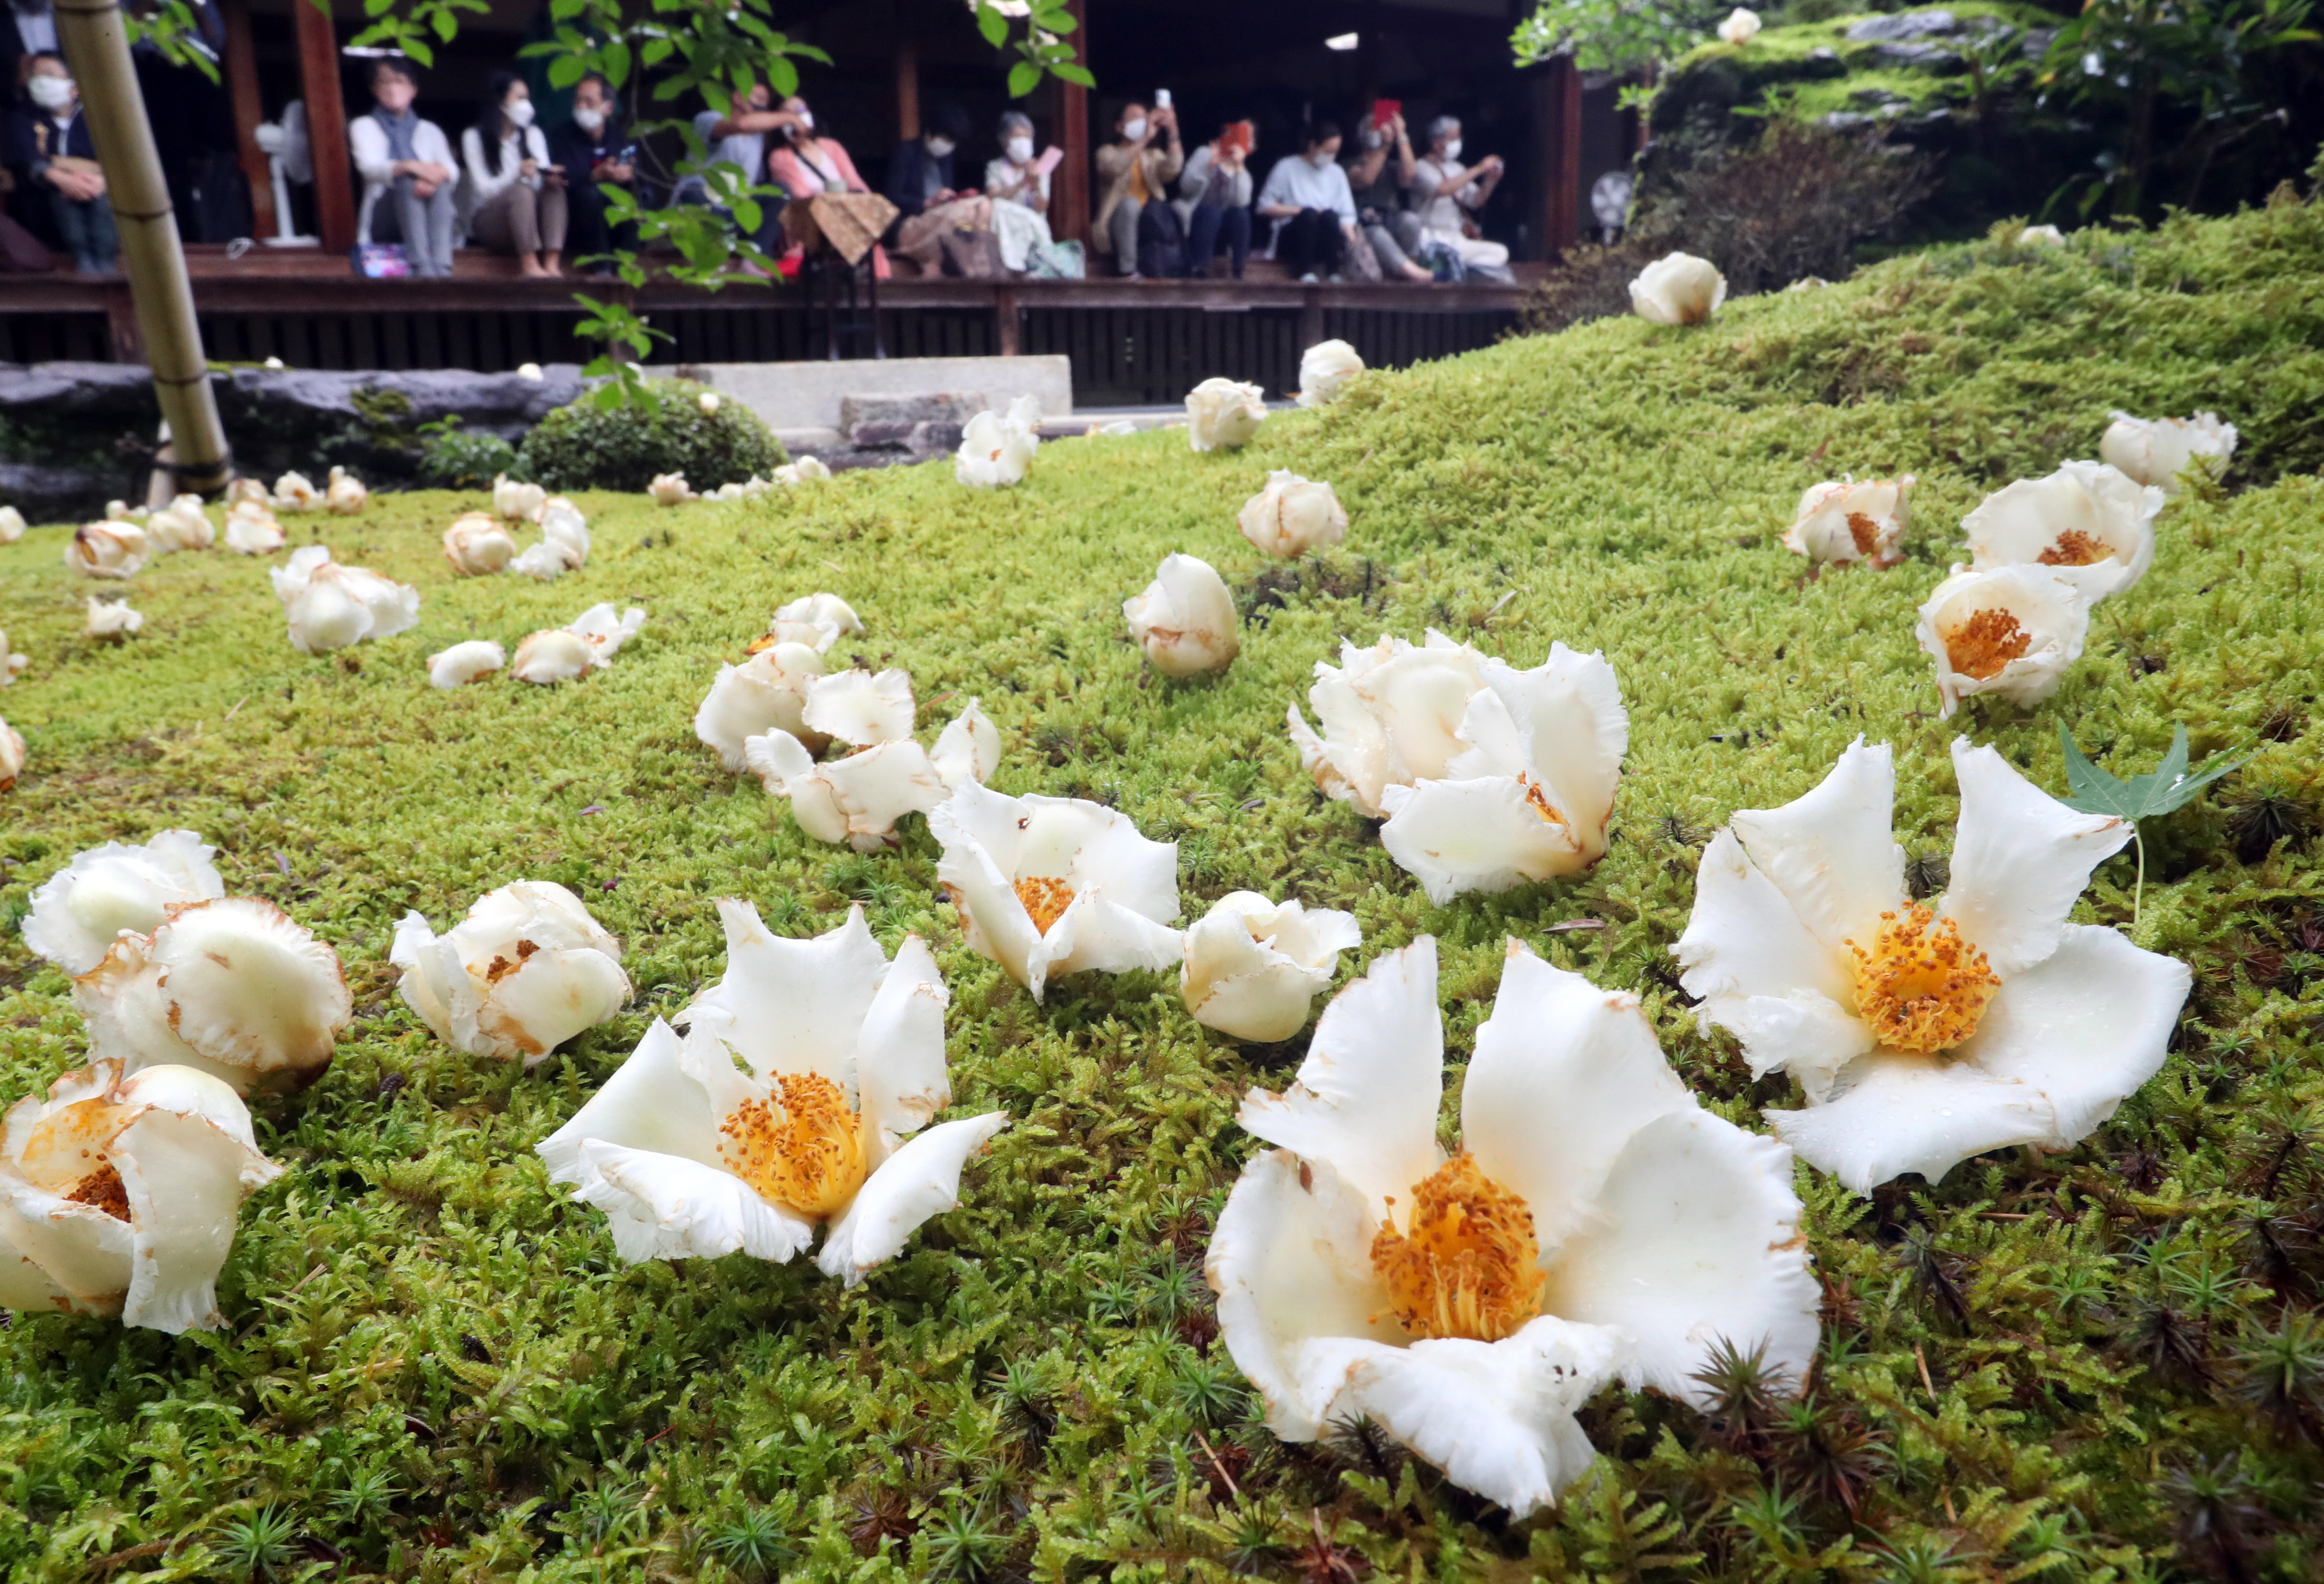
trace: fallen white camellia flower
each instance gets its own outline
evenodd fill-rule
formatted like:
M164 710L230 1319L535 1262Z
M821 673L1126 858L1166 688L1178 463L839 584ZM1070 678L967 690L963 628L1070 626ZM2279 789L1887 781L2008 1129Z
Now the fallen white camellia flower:
M1762 23L1757 14L1745 8L1738 7L1731 11L1728 17L1721 22L1717 30L1717 35L1724 43L1739 47L1747 44L1762 30Z
M662 474L657 476L650 482L648 493L657 505L669 507L687 503L696 497L683 474Z
M72 570L87 577L126 580L143 567L149 552L145 530L134 523L107 520L82 525L66 542L63 554L64 564Z
M697 404L701 412L706 416L713 416L718 412L721 404L721 398L717 393L711 391L704 391L697 396Z
M2019 564L1997 566L1987 570L1960 570L1939 585L1917 613L1915 637L1932 657L1941 698L1940 719L1950 717L1965 696L1991 692L2025 709L2049 699L2081 654L2087 637L2092 605L2088 596L2048 566Z
M832 477L832 471L828 466L812 455L806 455L777 468L772 475L773 482L788 486L806 482L826 480Z
M1132 637L1157 670L1167 676L1185 676L1224 671L1240 651L1239 619L1231 593L1220 575L1209 563L1191 555L1173 552L1161 562L1155 580L1140 594L1124 602L1122 609Z
M1709 320L1725 300L1729 286L1724 277L1710 261L1681 252L1674 252L1648 265L1628 284L1632 305L1637 315L1656 324L1673 326L1694 325Z
M229 509L246 504L272 509L272 497L263 482L254 477L242 476L231 480L225 497Z
M1365 369L1363 361L1353 347L1343 339L1328 339L1309 347L1302 354L1296 402L1302 408L1314 408L1336 401L1350 382Z
M541 382L546 378L542 366L536 362L528 361L520 365L515 372L519 377L532 382Z
M448 690L479 680L502 669L506 663L506 652L499 643L487 640L469 640L455 644L428 658L430 686Z
M301 513L314 509L321 504L321 496L313 484L302 474L294 471L286 473L277 479L272 493L271 504L277 512Z
M745 745L749 739L777 729L805 740L810 754L820 753L830 740L821 733L811 733L803 720L808 688L825 674L822 659L814 648L800 643L779 642L755 651L742 664L722 666L694 721L698 739L718 752L726 769L739 773L748 767Z
M522 551L509 565L510 571L549 583L567 571L580 569L586 563L592 542L584 515L568 497L554 496L544 502L540 520L543 539Z
M514 481L503 474L496 476L492 490L492 509L499 516L510 522L539 522L543 513L547 499L546 491L540 484Z
M1380 958L1324 1010L1292 1090L1250 1092L1238 1119L1276 1148L1250 1162L1218 1218L1205 1264L1227 1349L1266 1402L1268 1427L1287 1442L1316 1440L1336 1422L1368 1417L1460 1485L1525 1518L1587 1471L1597 1454L1572 1414L1610 1377L1707 1407L1714 1395L1696 1376L1727 1350L1752 1357L1792 1394L1805 1386L1818 1341L1818 1301L1787 1149L1703 1110L1670 1069L1635 996L1603 990L1509 942L1492 1015L1479 1030L1462 1091L1462 1150L1448 1160L1436 1142L1443 1070L1435 941L1426 937Z
M24 739L4 720L0 718L0 792L7 791L14 786L26 761L27 750Z
M12 653L5 631L0 629L0 687L11 686L18 674L30 665L30 656L18 653Z
M343 467L335 465L330 469L325 493L327 510L336 514L356 514L367 506L368 490L360 479Z
M1319 547L1343 542L1350 520L1330 483L1308 480L1285 468L1270 472L1266 488L1248 501L1238 514L1238 524L1244 538L1259 550L1276 559L1294 559Z
M150 549L157 555L207 549L215 542L217 534L198 494L181 494L165 506L149 514L143 523Z
M2019 479L1987 497L1962 519L1962 527L1977 571L2025 563L2045 567L2095 602L2135 586L2151 566L2155 551L2153 521L2168 497L2161 487L2141 485L2109 464L2068 460L2051 475L2037 480Z
M604 666L641 631L647 616L641 608L634 607L617 613L611 602L602 602L586 609L568 625L568 630L582 637L596 654L598 665Z
M84 636L95 640L121 640L134 635L142 629L145 618L124 600L107 602L92 596L87 601Z
M28 526L20 511L13 505L0 506L0 544L12 543L22 538Z
M827 1227L816 1265L851 1288L898 1252L923 1222L956 1206L962 1168L1010 1119L1001 1111L926 1126L951 1100L943 1025L949 996L928 948L912 934L889 962L855 907L844 926L807 941L773 937L748 902L720 901L728 951L726 973L682 1014L684 1037L658 1018L623 1066L564 1126L537 1146L554 1181L606 1213L617 1252L624 1261L717 1257L737 1251L780 1264L807 1249L819 1223Z
M581 678L592 670L605 667L623 645L641 629L646 614L636 607L618 615L610 602L602 602L584 612L565 628L537 631L521 642L510 673L520 681L546 685Z
M2116 410L2100 441L2100 459L2137 483L2156 486L2167 496L2180 492L2184 476L2198 470L2214 477L2224 472L2238 441L2236 427L2220 421L2213 412L2197 412L2191 418L2144 420Z
M833 593L818 592L778 607L765 635L752 642L748 650L753 653L774 644L789 643L809 645L821 654L828 652L843 635L861 635L865 629L859 616L847 602Z
M243 1201L282 1172L257 1149L246 1107L227 1084L184 1067L154 1068L126 1076L116 1061L100 1061L57 1079L45 1096L29 1096L7 1110L0 1154L0 1309L117 1315L124 1324L173 1333L221 1328L215 1284L232 1245Z
M965 942L1040 999L1049 980L1073 972L1170 968L1181 962L1181 932L1169 925L1179 915L1176 845L1146 839L1127 816L1093 801L1034 795L1017 799L972 783L962 787L928 814L928 827L943 848L936 876L958 911Z
M1895 479L1841 480L1821 483L1803 493L1794 523L1784 535L1784 546L1816 562L1862 563L1881 570L1902 560L1901 542L1909 523L1909 492L1917 480L1910 473Z
M517 542L500 518L485 512L471 512L456 519L442 534L443 554L457 577L490 576L508 569L517 557Z
M227 550L244 555L267 555L284 548L286 533L267 505L244 499L235 503L228 511L223 538Z
M2017 240L2019 245L2036 246L2063 246L2067 238L2054 223L2026 227L2019 235Z
M1934 1183L1968 1156L2019 1144L2070 1149L2158 1070L2192 977L2185 964L2135 947L2116 931L2066 922L2092 870L2132 838L2130 821L2076 811L2032 785L1996 751L1957 738L1950 752L1961 798L1947 893L1927 903L1911 901L1892 828L1895 770L1891 749L1858 739L1815 790L1776 810L1737 811L1702 854L1691 924L1674 949L1703 1022L1735 1033L1755 1075L1783 1069L1800 1083L1808 1108L1765 1113L1800 1156L1861 1194L1909 1171Z
M1287 1040L1305 1024L1314 996L1328 987L1337 968L1339 951L1359 948L1362 931L1352 913L1326 909L1307 909L1296 900L1278 904L1256 893L1240 890L1221 898L1204 917L1184 932L1181 996L1195 1021L1237 1039L1263 1043Z
M551 881L516 881L480 897L459 924L439 938L420 913L410 911L396 927L389 957L401 972L400 996L440 1039L471 1055L538 1065L558 1045L617 1013L629 997L631 984L619 964L621 943L601 927L573 892Z
M894 822L908 812L927 813L963 785L984 783L998 766L1001 746L998 732L973 698L937 737L931 751L911 739L913 707L907 673L892 670L875 678L859 670L816 680L807 689L802 718L809 732L860 748L829 764L819 764L799 736L778 727L744 742L744 760L770 795L787 799L801 829L818 841L847 841L859 852L873 852L892 845Z
M229 897L168 906L164 922L152 931L118 934L97 967L75 980L75 1001L88 1024L92 1055L119 1060L129 1073L166 1062L193 1067L219 1077L244 1095L260 1087L304 1088L328 1067L338 1033L352 1021L353 1005L336 952L264 899Z
M417 589L365 569L345 567L332 561L327 547L310 544L293 552L286 567L270 569L269 577L285 607L291 645L304 654L322 653L371 639L382 639L402 633L418 624L420 598Z
M991 488L1017 486L1028 476L1039 445L1038 431L1043 417L1037 399L1028 394L1015 399L1005 415L988 409L973 416L967 423L955 459L955 481L973 487Z
M1259 385L1213 376L1198 384L1185 397L1191 449L1198 453L1241 448L1254 437L1267 415L1263 392Z
M123 931L147 935L166 922L171 906L223 898L224 882L210 861L215 850L192 830L167 829L138 845L112 841L79 853L34 891L22 932L27 949L77 977L95 969Z

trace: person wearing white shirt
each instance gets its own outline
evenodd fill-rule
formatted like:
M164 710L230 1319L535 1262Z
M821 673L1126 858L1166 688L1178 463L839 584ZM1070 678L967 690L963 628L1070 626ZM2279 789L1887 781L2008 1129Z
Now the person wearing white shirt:
M1302 280L1311 282L1324 274L1336 280L1350 245L1362 245L1357 227L1357 213L1345 170L1336 162L1342 141L1338 125L1323 120L1308 129L1302 153L1279 160L1268 177L1256 203L1259 215L1277 221L1269 252Z
M1021 112L1011 110L1003 115L998 126L1002 155L987 162L983 179L985 193L991 201L993 227L1005 268L1020 273L1028 267L1032 247L1054 245L1047 214L1050 193L1050 179L1037 155L1033 122Z
M1428 127L1429 153L1416 163L1411 191L1419 218L1422 245L1441 244L1453 252L1471 273L1503 281L1511 280L1507 246L1470 234L1471 227L1462 211L1480 208L1490 196L1504 171L1500 156L1489 155L1472 166L1462 165L1461 122L1448 116L1439 116Z
M526 277L558 276L567 227L567 207L564 169L550 162L544 135L536 125L528 85L512 72L501 70L489 78L487 102L476 123L462 134L468 231L488 251L516 256Z
M382 201L389 199L388 214L398 227L412 274L426 277L449 276L456 223L456 173L450 144L439 126L418 117L412 107L417 92L416 78L408 64L395 58L380 58L373 68L371 85L376 108L350 121L347 128L350 155L366 184L359 213L358 240L372 243Z

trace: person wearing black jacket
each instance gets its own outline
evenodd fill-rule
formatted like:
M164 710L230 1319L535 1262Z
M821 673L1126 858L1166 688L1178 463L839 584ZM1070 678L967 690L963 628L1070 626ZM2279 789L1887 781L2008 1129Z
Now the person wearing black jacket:
M21 188L32 195L45 195L58 234L82 274L100 274L114 270L119 245L104 177L72 79L60 56L44 52L32 56L26 84L28 101L10 113L6 131L6 160Z
M606 218L611 200L598 188L603 182L636 190L637 177L633 148L620 120L618 107L606 79L593 72L583 77L576 86L572 121L557 128L548 139L552 162L564 170L568 212L567 246L577 260L604 255L614 249L635 249L637 238L634 222L610 227ZM591 274L611 274L614 266L601 257L585 266Z

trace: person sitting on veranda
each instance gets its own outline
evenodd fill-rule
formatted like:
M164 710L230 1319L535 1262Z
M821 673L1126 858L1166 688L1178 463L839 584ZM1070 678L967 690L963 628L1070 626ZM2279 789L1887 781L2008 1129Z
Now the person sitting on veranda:
M567 230L567 197L564 169L550 160L543 133L536 125L528 85L512 72L500 69L488 78L487 99L476 123L462 134L469 234L488 251L518 258L522 274L530 277L558 276Z
M1137 278L1139 222L1146 203L1167 199L1169 183L1180 174L1185 163L1174 108L1163 105L1149 109L1135 101L1124 106L1118 118L1116 139L1096 151L1094 165L1106 190L1093 226L1093 243L1099 250L1112 253L1120 275Z
M739 170L744 186L764 186L770 181L769 135L786 133L799 118L791 110L772 108L771 89L761 81L747 93L732 95L727 109L706 109L694 117L694 128L705 147L705 166L731 165ZM780 218L781 199L761 199L761 223L747 238L770 257L783 252ZM681 178L672 196L675 203L705 205L722 216L731 217L732 209L715 201L708 177L697 172Z
M1302 281L1312 282L1324 276L1338 280L1350 246L1361 245L1355 207L1346 172L1336 162L1343 139L1336 124L1322 120L1306 131L1301 153L1278 161L1268 176L1256 205L1260 217L1275 221L1270 252Z
M106 182L78 96L78 88L60 55L40 51L26 58L25 102L9 114L6 163L32 202L45 198L48 214L79 273L96 276L114 270L119 245Z
M895 230L895 251L918 264L925 273L936 274L941 260L941 237L948 231L982 231L993 229L991 201L982 194L964 194L957 190L954 173L956 152L970 129L967 115L955 104L947 102L937 105L922 136L900 144L890 155L884 194L900 213Z
M1231 277L1242 280L1250 248L1253 182L1247 161L1255 145L1255 132L1250 121L1222 122L1217 136L1197 148L1187 157L1179 185L1186 239L1186 274L1191 278L1206 278L1211 262L1222 245L1229 253Z
M1462 123L1451 116L1440 116L1429 125L1429 153L1416 163L1412 193L1424 247L1434 243L1451 250L1470 273L1505 282L1512 279L1507 245L1483 239L1463 210L1474 211L1487 202L1504 171L1501 157L1489 154L1472 166L1462 164Z
M1433 280L1433 273L1413 260L1421 246L1419 217L1404 205L1404 195L1414 181L1417 161L1400 110L1390 113L1384 126L1376 110L1366 116L1359 138L1359 152L1348 166L1350 184L1358 208L1359 228L1386 279L1400 278L1425 283Z
M602 187L634 188L637 179L633 151L626 140L616 100L605 78L592 71L576 85L572 119L549 135L550 157L564 172L568 245L578 259L598 256L601 261L586 266L593 274L611 274L614 265L601 256L614 249L635 249L638 234L634 221L610 227L607 218L610 201Z
M380 239L380 232L392 227L399 233L412 275L439 278L451 275L457 176L450 143L439 126L419 117L412 107L418 85L411 67L398 58L379 58L370 75L374 110L351 119L347 130L350 155L365 185L358 218L358 239L366 242Z
M1004 267L1021 272L1028 268L1032 248L1055 245L1047 213L1050 200L1050 174L1037 153L1034 125L1028 116L1012 109L1003 114L999 125L1001 154L987 163L984 172L984 191L991 202L991 217Z

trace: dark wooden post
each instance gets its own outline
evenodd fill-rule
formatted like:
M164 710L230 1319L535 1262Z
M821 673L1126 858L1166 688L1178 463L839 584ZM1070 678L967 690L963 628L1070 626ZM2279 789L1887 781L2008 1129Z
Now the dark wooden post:
M895 62L899 144L908 144L918 140L921 134L921 118L917 42L908 34L899 42Z
M1088 90L1075 84L1060 81L1056 85L1056 139L1064 155L1053 183L1050 216L1053 235L1061 240L1071 239L1089 243L1092 206L1092 154ZM1073 35L1078 62L1086 67L1090 60L1087 0L1069 0L1068 8L1079 25Z
M248 0L226 0L222 12L226 35L225 68L236 130L238 162L251 190L255 234L262 238L274 235L277 229L269 159L256 143L255 132L263 116L256 74Z
M324 249L342 252L355 244L356 210L346 130L346 116L342 91L335 28L329 14L310 0L292 0L302 86L314 168L318 228Z
M1579 238L1582 93L1580 75L1570 55L1559 55L1535 77L1536 148L1541 161L1539 212L1545 260L1553 263L1575 245Z

